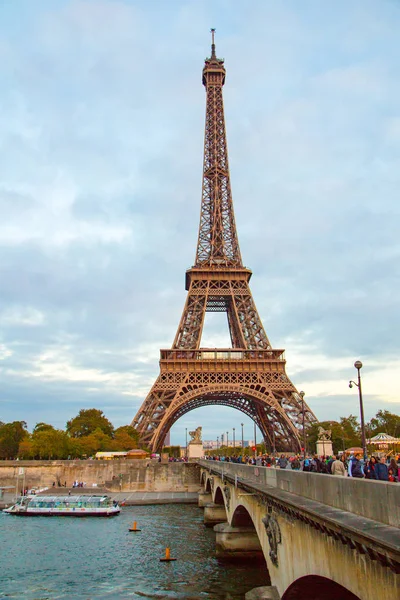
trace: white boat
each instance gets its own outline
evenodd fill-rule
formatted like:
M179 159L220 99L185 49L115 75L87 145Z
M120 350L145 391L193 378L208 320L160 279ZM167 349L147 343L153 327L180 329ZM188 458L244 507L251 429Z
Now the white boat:
M32 496L22 497L12 506L2 511L6 513L19 516L60 516L83 517L87 516L108 517L120 514L120 508L117 502L108 496L104 495L88 495L46 496L42 496Z

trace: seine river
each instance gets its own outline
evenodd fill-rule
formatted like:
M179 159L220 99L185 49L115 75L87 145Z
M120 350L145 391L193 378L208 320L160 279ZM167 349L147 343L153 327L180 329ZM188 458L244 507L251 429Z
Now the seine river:
M120 515L111 519L95 518L24 518L0 513L0 598L18 598L37 600L66 598L83 600L133 598L165 599L169 598L190 600L211 599L240 600L251 588L269 584L264 566L246 564L235 566L218 561L215 557L215 533L203 525L203 510L193 505L154 505L150 506L123 507ZM163 564L158 560L164 556L166 546L170 546L172 555L178 561ZM142 531L135 534L128 531L134 520Z

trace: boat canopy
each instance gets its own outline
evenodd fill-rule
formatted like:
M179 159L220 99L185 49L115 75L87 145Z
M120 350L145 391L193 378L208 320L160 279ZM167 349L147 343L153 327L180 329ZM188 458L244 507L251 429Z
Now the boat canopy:
M39 503L59 503L64 504L69 503L78 504L76 503L91 504L91 505L96 504L101 505L101 503L110 501L112 499L108 496L91 495L78 495L56 496L47 496L41 495L35 497L31 499L29 504L33 506Z

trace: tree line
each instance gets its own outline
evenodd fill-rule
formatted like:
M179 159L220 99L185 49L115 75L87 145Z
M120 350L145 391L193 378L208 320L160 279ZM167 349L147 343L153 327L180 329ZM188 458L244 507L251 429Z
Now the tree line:
M115 429L111 422L107 419L100 409L81 409L77 416L67 422L65 430L57 429L49 424L41 422L36 424L32 432L28 432L26 421L16 421L9 423L0 423L0 459L55 459L84 458L92 456L99 451L127 451L138 447L139 439L137 431L131 426L126 425ZM306 430L307 451L315 452L319 426L331 430L334 453L353 447L361 446L361 429L357 416L351 415L347 417L343 417L338 421L325 421L314 424ZM379 410L376 414L366 425L366 434L368 439L381 432L400 438L400 416L385 410ZM257 445L258 452L265 453L268 449L263 443ZM225 449L227 454L233 454L239 450L230 447ZM178 446L170 455L179 456Z
M318 428L321 427L331 431L331 437L334 453L353 447L361 447L362 441L361 426L357 417L351 414L349 417L343 417L338 421L325 421L314 424L308 428L306 433L307 447L310 451L314 452L316 448L316 443L318 436ZM400 416L393 413L387 410L379 410L373 418L365 424L366 440L370 439L379 433L385 433L393 437L400 438ZM372 453L378 447L371 444L369 449ZM400 444L397 444L396 449L400 448Z
M99 451L127 451L138 447L139 435L132 426L123 426L115 429L111 422L106 418L102 411L94 408L80 410L77 416L67 422L65 430L58 429L51 425L43 422L37 423L30 434L25 421L16 421L9 423L0 423L0 459L53 459L84 458L92 456Z

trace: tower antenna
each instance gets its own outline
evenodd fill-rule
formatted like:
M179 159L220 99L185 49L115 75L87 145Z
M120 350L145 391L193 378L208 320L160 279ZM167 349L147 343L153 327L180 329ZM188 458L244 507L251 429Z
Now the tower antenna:
M212 39L211 52L211 58L216 58L215 47L215 28L211 28Z

